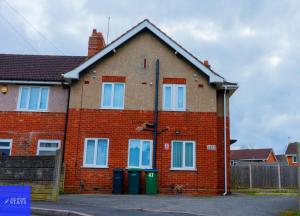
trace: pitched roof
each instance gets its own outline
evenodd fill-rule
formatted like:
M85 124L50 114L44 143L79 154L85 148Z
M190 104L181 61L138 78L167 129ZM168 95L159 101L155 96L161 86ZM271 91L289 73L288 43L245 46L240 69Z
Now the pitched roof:
M27 55L5 54L0 54L0 80L9 80L32 81L62 81L64 76L60 75L72 69L77 66L87 58L83 56L65 56L43 55Z
M250 149L232 150L230 152L231 160L266 160L269 156L269 155L272 151L272 149L271 148L267 148L265 149Z
M207 67L200 61L194 56L176 42L159 29L158 27L153 24L147 19L139 23L102 49L96 54L80 65L72 70L71 70L63 76L66 78L73 79L79 79L79 74L85 69L99 60L137 34L145 29L149 30L151 32L163 41L172 48L184 58L187 60L197 68L208 76L210 82L217 82L222 83L225 81L223 77Z
M297 154L297 142L293 142L295 143L289 143L285 153L286 155L293 154Z

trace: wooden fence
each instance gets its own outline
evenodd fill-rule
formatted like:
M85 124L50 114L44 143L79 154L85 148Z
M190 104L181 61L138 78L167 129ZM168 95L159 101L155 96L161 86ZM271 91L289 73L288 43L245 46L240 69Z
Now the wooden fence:
M297 167L291 167L286 164L276 163L267 164L269 163L254 163L239 163L235 166L231 166L231 189L252 189L256 188L261 189L297 189Z
M31 186L31 200L50 200L54 201L58 200L59 188L64 185L61 182L61 150L57 150L56 156L14 156L4 157L0 158L0 185L27 185Z

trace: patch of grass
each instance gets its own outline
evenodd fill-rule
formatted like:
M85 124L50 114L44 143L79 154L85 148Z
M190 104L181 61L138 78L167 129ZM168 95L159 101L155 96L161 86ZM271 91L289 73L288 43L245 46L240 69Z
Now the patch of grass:
M290 211L285 211L281 213L281 216L300 216L300 212Z

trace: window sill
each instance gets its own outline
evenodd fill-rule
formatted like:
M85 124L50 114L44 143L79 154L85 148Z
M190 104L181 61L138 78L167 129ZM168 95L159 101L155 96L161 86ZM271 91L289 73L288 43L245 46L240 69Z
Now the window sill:
M94 169L107 169L110 167L106 166L81 166L81 168L86 168L91 169L89 168Z
M152 167L127 167L124 169L142 169L143 170L148 169L152 169Z
M173 171L189 171L196 172L197 170L198 169L193 169L179 168L172 168L168 170Z
M107 110L124 110L124 106L123 108L119 108L107 107L100 107L100 109Z
M44 113L49 111L47 110L20 110L18 109L15 111L20 112L41 112Z
M188 110L161 110L164 112L186 112Z

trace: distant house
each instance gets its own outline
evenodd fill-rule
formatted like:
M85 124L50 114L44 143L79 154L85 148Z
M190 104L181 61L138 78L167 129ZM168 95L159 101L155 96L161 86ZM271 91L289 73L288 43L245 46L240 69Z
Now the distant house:
M275 156L277 160L277 162L287 164L287 158L285 154L280 154L282 155L275 155Z
M268 163L277 162L277 160L273 151L271 148L266 148L268 149L247 149L235 150L231 150L230 154L231 162L231 166L235 166L239 161L248 162L264 162Z
M293 142L295 143L289 143L285 153L285 155L287 159L288 165L292 166L296 166L298 165L297 150L297 142Z

